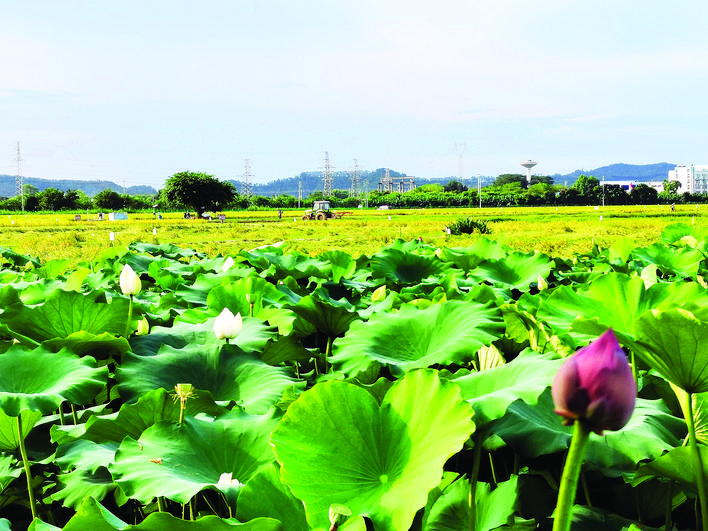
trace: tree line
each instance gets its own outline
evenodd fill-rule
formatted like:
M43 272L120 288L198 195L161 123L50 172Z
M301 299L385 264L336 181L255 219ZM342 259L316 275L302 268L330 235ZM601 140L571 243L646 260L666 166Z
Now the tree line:
M232 183L220 181L208 174L191 172L182 172L171 176L156 196L120 194L110 189L103 190L92 197L79 190L68 190L64 192L54 188L48 188L42 191L31 185L24 185L24 194L0 201L0 209L34 211L118 210L137 211L151 210L196 212L198 216L205 212L252 209L284 209L307 208L316 200L328 199L334 208L355 208L360 206L402 208L449 207L498 207L555 205L559 206L694 203L708 202L708 196L701 194L680 193L679 182L664 181L661 193L646 184L639 184L628 191L617 185L604 185L594 176L581 175L572 186L555 185L551 177L534 176L528 184L524 175L518 174L504 174L497 177L492 185L483 187L481 193L454 179L445 185L427 184L404 193L374 191L354 197L346 190L333 190L331 197L324 197L321 191L314 192L302 200L300 206L296 197L284 194L270 197L258 196L249 197L239 194Z

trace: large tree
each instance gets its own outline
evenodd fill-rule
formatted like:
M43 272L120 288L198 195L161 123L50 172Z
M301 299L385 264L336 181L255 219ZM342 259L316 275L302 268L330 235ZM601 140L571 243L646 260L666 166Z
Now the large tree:
M168 179L162 192L169 203L176 205L180 205L193 209L199 218L205 211L223 209L235 198L235 190L232 184L220 181L211 175L203 173L187 172L181 172L174 175Z

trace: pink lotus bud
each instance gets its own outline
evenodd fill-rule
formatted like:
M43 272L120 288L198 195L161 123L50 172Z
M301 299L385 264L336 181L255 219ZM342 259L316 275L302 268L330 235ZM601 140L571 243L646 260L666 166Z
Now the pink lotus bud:
M591 431L601 434L603 430L615 431L625 426L633 412L637 390L630 366L612 330L608 329L602 336L567 359L561 366L554 378L552 386L552 394L555 406L555 412L565 418L564 424L568 425L577 419L583 420Z

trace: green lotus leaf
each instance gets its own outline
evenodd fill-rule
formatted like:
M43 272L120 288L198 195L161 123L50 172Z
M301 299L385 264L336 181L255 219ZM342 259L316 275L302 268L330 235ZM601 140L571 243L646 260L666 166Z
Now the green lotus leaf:
M180 299L194 306L205 307L207 304L207 297L212 290L222 284L224 277L220 275L203 273L198 275L193 284L180 286L174 293Z
M674 385L670 385L676 395L685 419L689 413L688 401L690 396L692 403L692 407L696 438L698 442L705 445L708 444L708 393L696 393L691 395Z
M88 403L105 386L108 372L107 367L95 368L92 358L81 358L66 349L53 353L41 347L33 350L29 350L19 345L14 345L0 356L0 408L6 415L17 416L26 409L47 414L58 408L62 401L67 400L74 404L80 405Z
M290 407L270 437L280 464L282 480L298 498L304 501L310 526L327 528L329 506L333 503L345 504L355 515L370 517L376 531L397 531L409 528L416 512L426 504L427 493L441 481L443 463L459 450L474 430L471 407L461 400L457 386L441 380L434 370L409 371L393 385L380 406L369 392L357 386L339 381L322 382L304 393Z
M642 463L639 467L631 482L633 486L652 478L675 481L695 495L698 491L691 447L686 446L675 448L647 463ZM698 445L703 469L703 479L708 475L708 447Z
M417 284L429 277L436 276L442 276L449 267L447 263L441 261L434 255L426 256L389 247L372 256L371 267L373 278L383 278L387 281L399 284Z
M124 404L117 413L109 416L94 415L86 421L84 438L98 443L111 442L120 443L127 435L137 440L145 429L160 421L166 421L177 422L180 414L180 401L175 399L174 394L164 389L156 389L142 395L135 404ZM215 404L210 394L206 392L194 391L194 396L186 401L185 415L194 416L200 413L205 413L212 416L221 416L226 411Z
M17 417L7 415L4 411L0 410L0 450L5 451L13 451L19 447L20 440L18 436ZM22 432L23 430L22 439L26 438L29 433L37 422L42 418L42 413L38 411L25 410L21 412Z
M234 401L248 412L256 414L265 412L281 398L283 391L295 382L288 374L288 370L271 366L233 346L189 344L179 350L165 345L156 356L147 356L127 355L121 368L117 370L118 389L121 394L130 400L155 389L163 388L171 391L177 383L191 383L196 390L209 391L216 401Z
M343 251L339 250L330 250L318 256L318 258L327 261L330 267L330 278L333 283L338 283L343 279L351 279L357 269L357 263L350 255Z
M511 252L506 257L498 259L490 259L481 263L474 269L469 272L469 276L479 282L488 282L494 285L513 288L523 291L528 291L531 283L536 283L539 277L546 278L554 266L553 262L545 255L538 253Z
M181 425L167 422L160 422L145 430L137 441L126 436L115 454L115 462L109 465L109 470L126 495L143 503L149 503L154 497L163 496L180 503L186 503L198 492L207 487L223 490L238 489L274 460L273 452L268 442L269 436L277 421L268 415L258 419L231 419L223 418L213 421L186 417Z
M97 291L87 295L72 291L56 290L49 295L44 303L37 307L23 306L15 306L11 316L6 314L5 322L11 330L13 334L17 334L19 339L29 338L31 342L36 343L55 338L66 338L72 334L81 331L95 335L106 334L124 335L127 323L129 300L125 298L114 298L110 304L106 304L103 292Z
M358 315L348 303L340 303L331 299L324 300L319 296L308 295L302 298L296 305L290 306L290 309L297 315L315 327L315 329L330 338L338 337L344 335L352 323L358 319Z
M190 248L182 248L171 243L155 244L143 242L135 242L130 245L128 249L141 253L146 253L155 256L161 256L176 260L183 258L202 257L204 255Z
M495 260L502 259L506 256L508 251L499 242L490 240L486 238L481 238L468 247L462 248L442 248L438 253L441 260L452 263L459 268L465 271L469 271L475 268L481 263L486 260Z
M49 496L47 500L60 502L63 506L72 508L77 510L87 497L92 497L98 500L102 500L110 493L115 490L116 486L112 476L105 467L101 467L94 471L82 468L78 468L70 472L57 475L58 490Z
M656 243L648 247L635 249L632 254L633 258L641 260L648 264L654 264L661 270L665 272L671 272L686 277L695 279L700 265L704 257L700 251L688 248L672 248L660 243Z
M23 471L23 465L16 460L14 456L6 454L0 454L0 493L11 484L14 480L20 476Z
M685 432L685 423L668 412L661 402L638 399L633 416L622 430L614 432L604 432L603 436L591 436L586 450L585 463L590 469L597 469L610 476L633 472L639 462L657 457L680 444L680 438ZM563 451L569 447L573 429L562 425L562 420L555 412L550 390L546 390L538 400L537 405L529 405L518 399L510 405L504 417L494 425L494 432L521 455L532 458Z
M124 354L130 350L130 345L124 337L116 337L109 333L96 334L88 332L82 330L71 334L65 338L57 338L48 340L43 342L43 346L48 349L55 352L63 348L67 348L73 352L81 356L88 355L96 359L107 359L111 358L118 359Z
M482 346L489 345L503 334L504 322L499 308L492 303L450 301L439 304L433 304L422 311L410 305L402 306L398 313L376 313L367 322L359 321L352 323L350 330L344 337L335 341L332 363L341 365L341 370L352 375L364 370L374 361L392 366L401 371L430 366L436 364L465 363L472 360L477 350Z
M218 314L224 307L228 307L234 314L238 312L243 316L250 316L250 304L253 304L253 316L260 317L265 308L280 307L287 297L271 283L255 275L250 275L225 285L221 285L213 289L207 297L207 306Z
M514 520L513 516L517 505L518 493L518 476L512 476L509 480L499 483L493 491L490 484L483 482L477 482L475 494L476 504L476 522L474 527L475 531L490 531L506 524L511 524ZM465 478L460 478L445 489L442 495L433 505L427 518L426 531L457 531L470 528L469 524L470 500L470 489L469 480Z
M628 237L625 237L616 239L609 249L609 257L612 262L626 263L630 260L631 254L636 246L633 239Z
M609 273L576 291L566 286L559 287L547 298L542 299L536 317L549 324L556 333L563 333L571 328L581 328L578 324L583 323L583 332L575 334L580 342L590 341L611 326L622 343L631 345L634 337L634 322L645 312L652 309L668 309L683 306L688 301L701 305L708 305L708 292L696 283L658 283L646 289L642 278L618 273Z
M201 309L193 311L190 315L194 318L194 322L183 320L183 318L176 318L171 327L153 327L148 335L131 337L130 343L133 353L144 356L150 356L160 353L160 349L165 345L178 349L184 348L190 345L199 345L205 348L210 348L223 345L224 341L217 338L213 330L213 326L216 316L211 312L205 312ZM259 319L242 316L243 326L242 330L236 338L230 340L230 345L235 345L247 352L261 352L269 341L277 337L277 332Z
M708 391L708 351L705 347L708 340L708 321L699 319L691 312L681 309L674 309L665 311L652 310L645 313L636 321L635 334L637 342L636 352L649 366L678 387L689 393L700 393Z
M264 248L247 251L242 251L238 254L255 268L260 270L263 277L269 277L276 281L289 277L296 279L305 278L327 278L329 271L329 264L321 260L299 253L284 254L282 249L274 246L269 246Z
M518 399L531 404L535 403L544 390L550 386L555 375L563 360L557 359L552 355L542 355L527 349L510 362L484 371L471 373L452 380L460 387L462 398L470 402L475 412L475 420L478 426L488 424L503 417L510 404Z
M248 521L258 517L268 517L281 521L289 531L309 531L310 528L307 523L305 509L302 501L294 497L290 489L281 482L279 466L275 463L263 469L248 482L241 490L238 497L236 516L240 521Z

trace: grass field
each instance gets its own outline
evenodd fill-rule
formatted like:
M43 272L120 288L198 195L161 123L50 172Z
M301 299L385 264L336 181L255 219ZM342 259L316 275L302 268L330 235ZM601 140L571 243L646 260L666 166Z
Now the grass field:
M112 245L124 247L133 242L171 243L212 254L230 254L284 240L288 250L314 255L333 249L341 249L352 255L371 254L397 239L411 240L419 237L434 246L465 247L478 238L480 234L456 236L446 234L445 227L461 217L488 220L492 237L520 250L537 250L551 256L568 257L589 251L594 241L601 246L609 246L620 237L631 237L637 245L646 245L658 240L664 227L674 223L708 226L708 211L705 206L681 205L672 213L668 206L624 207L575 207L377 210L354 210L341 219L322 222L301 220L302 210L285 211L281 220L275 211L226 212L226 222L183 219L182 213L168 213L156 220L152 213L130 214L128 221L99 221L96 214L82 214L80 221L74 221L74 214L12 214L0 218L0 246L45 260L67 258L73 263L92 259Z

